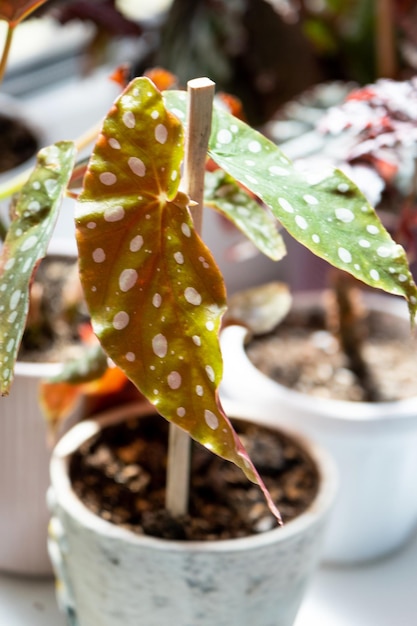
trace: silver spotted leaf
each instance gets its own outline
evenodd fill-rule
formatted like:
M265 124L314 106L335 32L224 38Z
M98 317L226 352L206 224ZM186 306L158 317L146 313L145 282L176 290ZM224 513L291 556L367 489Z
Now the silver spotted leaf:
M75 158L75 148L72 142L61 142L40 150L38 154L36 166L20 193L13 211L13 219L0 253L0 387L2 395L7 394L12 381L15 363L25 327L29 305L31 279L38 263L45 255L56 221L63 193L66 188L70 178Z
M94 330L107 353L155 406L160 414L188 432L191 436L217 454L236 463L252 480L261 481L219 405L217 389L222 376L222 364L218 336L222 315L226 306L224 282L210 252L195 230L188 206L189 198L179 190L180 168L184 152L183 128L177 117L166 110L160 93L147 78L139 78L132 81L117 100L106 118L91 158L76 212L77 236L80 260L80 275Z
M286 253L285 244L278 230L276 221L254 197L243 188L237 184L235 180L219 168L213 172L206 172L204 197L205 205L220 212L226 217L265 255L277 261L283 258Z
M406 255L402 247L394 242L363 194L351 180L338 170L322 171L299 171L274 143L223 109L215 106L209 148L209 155L215 163L264 202L283 226L295 239L334 266L348 272L366 284L406 298L413 320L417 310L417 289L409 269ZM168 108L181 119L185 119L186 100L183 92L167 91L164 95Z

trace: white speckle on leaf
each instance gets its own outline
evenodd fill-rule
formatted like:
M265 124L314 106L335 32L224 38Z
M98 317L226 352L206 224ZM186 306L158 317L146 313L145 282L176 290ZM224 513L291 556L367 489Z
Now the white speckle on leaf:
M127 128L132 129L135 127L135 123L136 123L135 117L132 111L127 111L123 114L122 119L124 124Z
M117 179L117 177L114 173L108 172L104 172L99 175L99 178L103 185L110 186L116 183Z
M185 288L184 295L187 302L195 306L197 306L201 304L202 300L202 298L195 288L191 287Z
M350 252L346 249L342 247L339 247L338 251L338 255L341 260L345 263L351 263L352 261L352 256Z
M155 308L159 308L160 307L162 302L162 298L160 294L159 293L155 293L152 300L153 305Z
M23 242L20 248L21 251L26 251L32 248L38 243L38 239L35 235L31 235Z
M121 149L121 146L118 140L114 138L109 138L108 142L109 144L112 148L117 150Z
M125 328L129 323L130 318L128 314L124 311L120 311L114 316L113 321L113 327L117 330L121 330Z
M278 200L281 207L288 213L294 213L294 209L288 200L282 197L278 198Z
M248 144L248 148L250 152L255 153L259 153L261 150L261 143L260 145L259 141L253 140Z
M162 124L160 124L156 126L155 131L155 139L161 144L165 144L167 140L168 136L168 132L167 127Z
M353 221L355 217L353 212L349 209L345 208L337 208L335 211L336 218L345 223L349 223Z
M207 424L212 430L216 430L219 426L219 422L218 418L213 412L209 410L205 410L204 413L204 417Z
M218 133L217 135L217 139L218 143L223 144L227 144L231 143L233 138L232 134L229 130L225 129L221 129Z
M130 241L129 248L131 252L137 252L142 248L144 241L142 236L141 235L137 235Z
M307 204L312 205L316 205L319 203L318 199L314 196L310 194L307 194L303 196L303 198Z
M370 275L373 280L378 281L380 277L379 272L375 269L371 269L370 271Z
M140 158L136 157L130 157L128 160L128 165L132 172L139 177L144 177L146 173L146 167L144 163Z
M125 215L125 212L122 206L118 205L120 206L106 207L106 208L103 215L106 222L115 222L119 221L123 219Z
M166 337L160 333L153 337L152 342L152 347L154 354L160 358L164 358L166 356L168 348L168 343Z
M181 375L177 372L173 371L168 375L167 380L168 384L171 389L175 390L181 387L182 381Z
M126 269L121 272L119 279L119 286L122 292L126 292L133 288L136 283L138 278L138 274L136 270L132 269Z
M191 235L191 230L188 224L186 223L182 223L181 226L181 230L184 235L185 236L189 238Z
M97 248L93 251L92 256L93 260L97 263L101 263L105 261L106 257L104 250L101 248Z
M308 225L307 221L306 220L303 216L299 215L296 215L295 217L295 221L299 228L300 228L303 230L307 229Z

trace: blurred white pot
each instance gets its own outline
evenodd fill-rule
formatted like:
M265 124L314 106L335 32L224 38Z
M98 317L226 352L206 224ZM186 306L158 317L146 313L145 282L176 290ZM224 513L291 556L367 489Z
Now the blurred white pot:
M45 419L39 407L38 388L42 378L52 376L58 372L60 364L42 363L18 362L15 369L15 376L9 396L0 398L0 501L1 505L0 524L0 570L27 575L52 575L52 569L47 550L47 531L49 515L46 503L46 495L49 484L49 464L51 451L48 447ZM68 419L68 424L79 418L81 411L81 404ZM65 255L65 245L61 245L61 252Z
M55 449L51 463L51 506L53 513L50 528L50 550L59 582L57 587L60 606L76 626L158 626L241 626L292 626L308 582L319 560L325 523L335 493L336 483L333 464L324 453L304 441L305 447L317 465L321 479L318 495L309 509L282 528L240 539L202 542L173 541L138 535L101 519L85 508L72 490L68 473L70 455L85 441L104 428L133 416L150 414L149 406L142 403L111 411L77 425L62 438ZM225 407L228 414L251 419L254 411L228 403Z
M415 493L417 470L417 397L393 402L375 403L340 401L309 396L289 389L273 381L257 369L247 357L244 347L246 331L243 327L231 326L223 331L221 339L224 362L224 376L221 388L222 397L241 402L249 401L257 404L261 413L278 424L290 427L314 439L331 453L338 466L340 477L340 488L327 535L324 557L327 561L345 563L358 562L379 557L392 552L404 544L417 526L417 500ZM365 302L370 308L390 313L404 324L408 316L406 304L401 299L371 293ZM313 301L317 304L319 296L313 292L295 296L295 306L306 306Z

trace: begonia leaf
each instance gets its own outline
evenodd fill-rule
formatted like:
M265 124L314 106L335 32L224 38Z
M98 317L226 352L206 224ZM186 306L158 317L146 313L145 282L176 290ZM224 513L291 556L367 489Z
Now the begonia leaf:
M285 243L277 229L276 219L269 215L254 197L236 183L234 179L219 168L213 172L207 172L205 178L205 188L204 197L205 205L222 213L264 254L277 261L284 257L286 253Z
M402 247L395 243L380 221L375 211L355 184L339 170L309 172L297 170L277 146L261 134L227 112L219 108L214 108L212 130L209 146L209 155L220 167L264 202L287 231L299 242L336 267L348 272L366 284L406 298L408 302L411 318L415 317L417 310L417 289L408 266L406 254ZM183 92L168 91L163 94L168 108L181 119L185 119L186 100Z
M188 207L189 198L179 190L180 168L184 152L183 128L177 117L166 110L160 93L148 78L138 78L131 82L109 112L93 152L76 212L77 236L80 259L80 274L94 330L107 353L155 406L160 414L188 432L192 437L219 455L236 463L251 479L264 486L219 405L217 389L222 376L222 363L218 335L226 301L224 282L209 250L195 230Z
M72 142L61 142L40 150L38 154L37 163L31 175L19 194L14 211L13 219L2 247L0 255L0 387L2 394L7 394L12 380L14 367L24 330L29 307L29 288L33 273L38 263L45 255L56 221L62 196L70 177L75 158L75 148Z

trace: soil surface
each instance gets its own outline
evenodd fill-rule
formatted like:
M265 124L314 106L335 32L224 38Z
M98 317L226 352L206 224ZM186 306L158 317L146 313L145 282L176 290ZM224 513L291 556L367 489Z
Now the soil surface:
M11 118L3 114L0 114L0 173L10 170L31 158L39 149L38 140L31 130L20 120Z
M164 509L166 453L168 423L160 416L151 416L112 427L86 444L72 457L70 473L75 492L88 508L109 522L120 525L136 533L178 540L213 540L240 537L267 531L276 526L276 520L269 511L260 488L248 481L240 469L214 455L198 444L193 443L189 514L182 518L174 518ZM286 522L306 509L315 497L318 487L318 474L315 465L308 455L291 440L266 429L246 425L238 428L242 440Z
M349 361L340 349L338 340L326 327L326 322L322 308L318 307L308 312L291 311L287 318L271 333L251 339L246 347L247 355L255 366L269 377L285 386L301 392L325 398L354 401L369 401L369 397L362 378L357 376L350 368ZM388 401L417 396L417 343L406 320L399 320L388 314L369 312L365 321L367 335L364 342L362 355L367 365L373 388L373 401Z
M77 356L81 343L80 332L81 326L89 321L88 313L82 295L81 287L79 282L77 261L71 258L49 255L40 263L31 288L31 293L29 315L19 354L19 360L36 362L54 362Z

